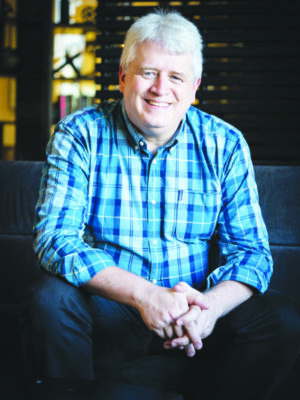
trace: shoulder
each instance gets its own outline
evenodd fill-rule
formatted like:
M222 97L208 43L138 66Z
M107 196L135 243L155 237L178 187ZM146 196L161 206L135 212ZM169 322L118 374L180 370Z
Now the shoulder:
M195 135L202 140L212 141L217 143L228 142L236 143L240 142L244 142L244 137L242 133L237 128L218 117L214 115L209 114L195 107L191 106L188 111L186 115L186 119L187 129Z
M215 116L204 112L194 107L190 107L187 113L185 121L186 125L185 129L187 134L186 137L189 143L194 143L196 151L198 151L201 157L205 154L205 161L219 170L217 174L221 177L226 173L227 168L232 168L232 166L242 164L249 165L251 158L250 149L242 133L236 127Z
M68 157L75 152L86 158L87 154L97 154L100 145L104 142L108 142L115 125L115 121L120 113L119 102L113 102L99 105L90 106L75 112L62 119L56 126L53 134L50 138L47 148L47 152L51 153L56 152L61 152L67 155Z
M91 152L96 151L99 145L99 142L109 140L110 137L115 128L118 119L121 112L120 101L115 101L117 102L104 103L100 105L95 105L84 108L69 115L60 121L55 128L53 140L59 140L73 141L74 145L77 143L81 144L86 149Z
M69 115L59 122L58 126L62 124L68 128L90 126L88 127L97 126L105 126L111 123L111 120L114 119L115 115L119 110L119 103L117 100L116 102L106 103L99 105L94 105L84 108L73 113Z

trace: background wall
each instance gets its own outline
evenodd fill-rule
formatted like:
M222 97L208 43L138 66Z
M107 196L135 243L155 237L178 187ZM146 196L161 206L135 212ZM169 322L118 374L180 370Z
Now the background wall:
M300 130L299 123L300 101L300 6L298 0L266 0L262 1L246 0L208 1L184 1L174 2L158 1L130 2L98 1L98 28L100 32L98 39L99 48L97 55L99 62L97 67L98 76L96 81L98 85L97 98L99 102L118 97L118 64L125 32L136 17L143 15L157 6L168 7L179 11L197 25L204 38L204 72L201 86L198 92L196 106L207 112L215 114L236 126L243 132L250 146L254 162L276 164L300 164Z
M0 131L0 158L6 160L38 160L43 158L45 145L49 138L52 65L52 0L25 0L0 0Z
M126 31L136 18L160 6L178 10L197 25L204 38L204 72L201 86L197 94L196 106L210 113L216 114L241 130L249 143L254 163L300 165L300 130L299 126L300 92L300 0L216 0L188 1L134 1L126 2L98 0L97 17L97 27L93 23L72 25L72 33L77 28L86 32L86 42L89 47L86 55L97 60L96 85L96 102L119 98L118 81L119 58ZM79 4L81 0L0 0L0 159L43 160L45 156L45 147L49 137L56 112L52 104L53 66L53 31L65 27L70 22L68 18L57 27L53 22L54 3L62 5ZM93 5L96 0L82 0L82 14L87 18L89 9L93 18ZM88 31L92 35L98 33L96 45L93 38L87 38ZM94 78L90 76L82 76L85 80Z

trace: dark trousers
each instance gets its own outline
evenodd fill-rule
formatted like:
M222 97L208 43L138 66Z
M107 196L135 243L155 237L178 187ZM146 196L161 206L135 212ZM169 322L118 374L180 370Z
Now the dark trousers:
M45 274L28 292L20 319L21 333L25 359L29 375L39 379L44 377L94 379L94 370L111 370L136 359L152 354L176 355L186 357L184 351L177 350L165 351L162 345L163 341L150 331L145 326L137 310L102 298L72 286L58 278ZM291 369L300 350L300 315L291 299L274 291L268 291L262 295L255 295L218 321L213 332L204 342L204 346L191 361L191 378L188 384L188 392L192 393L192 398L229 399L249 399L253 400L266 399Z

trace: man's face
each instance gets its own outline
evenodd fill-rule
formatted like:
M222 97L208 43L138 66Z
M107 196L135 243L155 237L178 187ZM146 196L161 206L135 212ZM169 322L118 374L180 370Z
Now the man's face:
M119 76L120 90L123 93L125 108L130 120L144 135L149 137L169 140L178 127L180 122L191 104L195 99L196 90L200 83L200 78L196 83L194 80L191 65L191 56L187 54L173 55L166 52L162 47L155 43L151 42L146 42L137 46L135 59L130 63L129 68L126 74L121 67Z

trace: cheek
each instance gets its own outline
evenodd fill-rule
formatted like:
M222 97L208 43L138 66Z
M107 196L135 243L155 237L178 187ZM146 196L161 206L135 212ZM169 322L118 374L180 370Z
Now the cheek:
M182 94L182 98L186 99L185 100L185 103L190 104L194 102L195 100L195 93L194 89L190 88L189 90L185 91L186 92Z
M175 95L176 98L178 103L182 105L183 107L190 102L191 98L191 93L186 91L177 91Z
M128 98L132 101L139 95L141 91L140 86L139 84L135 82L131 82L131 84L127 86L125 91L124 94Z

